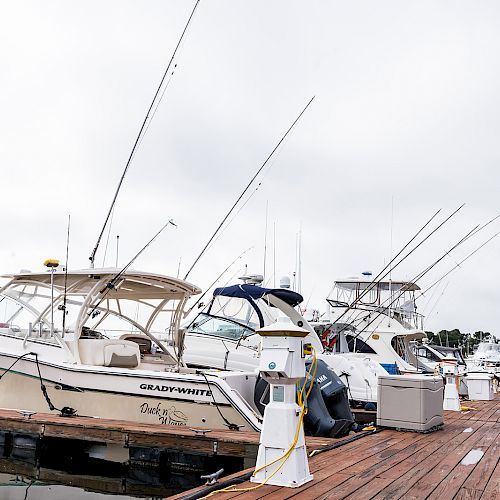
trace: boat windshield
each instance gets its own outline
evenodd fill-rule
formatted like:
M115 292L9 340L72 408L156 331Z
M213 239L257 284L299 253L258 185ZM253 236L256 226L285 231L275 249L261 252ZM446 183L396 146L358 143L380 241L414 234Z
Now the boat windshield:
M257 329L271 324L277 320L280 311L276 308L271 306L265 297L249 300L245 298L220 296L218 295L213 298L205 312L199 314L187 328L187 331L191 333L213 335L230 339L236 339L245 338L254 334Z
M434 349L439 352L442 356L446 357L447 356L451 356L457 359L458 363L462 365L465 365L465 361L459 349L455 349L450 352L450 350L448 350L440 349L439 346L433 346Z
M205 313L200 313L188 327L188 332L193 333L202 334L226 338L232 340L236 340L250 336L255 334L255 329L250 328L230 320L226 318L213 316Z
M478 346L476 353L479 354L500 354L500 344L486 343L480 343Z

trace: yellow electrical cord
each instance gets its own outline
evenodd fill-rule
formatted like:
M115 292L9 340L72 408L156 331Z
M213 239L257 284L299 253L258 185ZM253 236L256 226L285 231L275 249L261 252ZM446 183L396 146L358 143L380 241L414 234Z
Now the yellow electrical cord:
M312 389L317 369L317 360L315 348L312 347L313 360L302 385L301 389L297 391L298 403L301 410L299 417L298 425L294 439L287 451L281 456L274 460L254 470L252 477L257 473L281 460L283 461L276 470L261 483L255 486L246 488L233 488L229 487L214 491L205 496L201 497L201 500L208 498L218 493L231 492L246 492L255 490L263 486L275 475L280 471L292 453L299 438L304 416L308 412L305 404L309 396ZM311 383L305 395L305 399L303 399L303 394L310 375L311 377Z

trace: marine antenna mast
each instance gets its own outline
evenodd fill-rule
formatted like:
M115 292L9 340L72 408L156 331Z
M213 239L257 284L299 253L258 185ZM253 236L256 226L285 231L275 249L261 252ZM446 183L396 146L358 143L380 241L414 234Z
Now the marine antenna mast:
M169 75L171 66L196 10L200 1L201 0L197 0L193 8L185 26L177 43L168 64L155 93L139 131L130 153L121 177L114 195L108 212L96 243L89 258L90 262L90 267L94 268L95 257L103 235L108 223L114 207L118 195L127 172L138 146L142 140L154 115L151 116L152 111L156 109L162 98L166 88L162 91L167 75Z

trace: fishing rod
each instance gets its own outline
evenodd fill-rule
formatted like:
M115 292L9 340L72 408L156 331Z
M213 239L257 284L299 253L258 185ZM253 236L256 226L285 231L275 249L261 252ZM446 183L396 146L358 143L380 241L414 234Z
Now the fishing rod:
M465 236L458 241L453 247L448 250L440 257L425 269L419 273L413 278L410 281L414 283L422 278L436 266L440 262L454 250L462 244L474 234L478 234L476 230L479 226L479 225L474 228ZM365 331L373 322L384 313L380 311L375 314L375 316L353 337L353 340L359 337L359 335ZM385 307L386 309L390 307L399 300L399 298L406 292L403 290ZM495 235L483 244L480 248L493 239L497 235ZM379 305L383 306L388 300L392 298L391 296ZM480 249L478 247L470 256L474 253Z
M219 280L233 265L247 253L255 247L252 246L248 248L232 261L217 277L206 289L204 293L200 296L190 309L184 314L184 317L187 317L196 306L200 303L203 298Z
M222 220L215 231L210 238L194 261L184 277L185 281L193 269L207 249L238 204L258 176L286 138L292 130L313 101L316 96L313 96L299 114L281 138L263 163L256 172Z
M112 290L116 290L116 284L120 278L128 269L143 252L147 249L158 236L170 225L177 227L171 218L134 256L115 276L111 279L99 293L102 295L100 299L97 304L95 304L91 311L88 314L88 316L92 316L95 311L104 300L109 292Z
M440 262L454 250L466 241L470 236L474 234L479 225L477 225L455 244L440 257L430 265L410 280L410 283L415 283L419 280L429 272ZM404 294L406 290L402 290L394 299L392 293L387 299L383 301L380 305L388 309ZM370 323L367 324L364 329L358 333L361 333L377 318L383 313L379 311ZM390 299L393 299L386 307L385 305ZM357 338L359 334L354 337Z
M443 209L439 209L431 217L399 251L382 269L372 280L365 289L346 309L336 321L337 321L346 315L354 306L358 304L361 300L373 287L372 285L379 284L382 279L396 267L400 264L392 265L399 256L401 255L432 221L441 211ZM389 269L388 273L385 274L383 273ZM329 294L333 291L333 286ZM409 254L405 257L407 257L411 254Z
M464 262L470 258L487 244L500 234L500 232L497 232L472 252L459 262L446 273L433 283L427 288L423 291L420 292L420 297L424 295L427 292L439 283L450 274L457 268L461 266Z
M92 269L94 266L95 256L114 207L123 182L138 146L142 139L144 134L147 129L146 125L147 125L151 113L157 101L166 78L169 73L173 61L190 24L200 0L196 0L195 4L187 21L173 52L166 69L161 79L141 126L130 153L121 177L114 195L104 223L95 245L89 258Z
M457 267L460 267L461 264L470 257L492 240L498 233L497 233L481 245L464 259L455 265L449 272L444 275L438 280L431 285L424 291L420 291L420 298L428 291L436 285ZM462 243L470 238L475 236L482 231L492 223L499 218L500 218L500 214L491 219L486 223L482 226L478 225L463 239Z
M372 281L362 294L350 304L342 314L333 322L325 326L328 330L334 323L338 323L341 318L345 316L347 312L353 309L353 308L368 291L374 288L372 285L379 285L382 279L386 277L390 272L405 260L431 236L455 215L465 204L463 204L451 214L443 221L417 245L405 256L386 272L378 282ZM428 272L453 250L469 238L475 232L479 225L477 225L464 237L439 259L429 268L425 270L424 274ZM372 321L365 326L354 338L355 339L377 318L383 313L379 312ZM350 327L348 322L352 317L352 313L350 317L346 321L346 323L338 333L338 335ZM404 291L393 301L386 307L390 308L395 301L399 299L404 292ZM382 307L392 296L392 295L380 304ZM419 279L418 274L411 282L413 283Z
M448 287L450 283L451 282L447 282L443 289L441 293L437 298L433 306L430 310L427 316L427 318L430 318L433 312L437 306L441 299L444 295L446 290Z
M419 235L438 214L441 210L440 208L405 245L368 285L365 289L346 309L336 320L337 323L342 318L356 305L360 302L362 298L374 288L372 285L378 285L389 274L411 255L426 241L462 209L465 204L462 204L435 228L421 241L396 263L397 264L391 265Z

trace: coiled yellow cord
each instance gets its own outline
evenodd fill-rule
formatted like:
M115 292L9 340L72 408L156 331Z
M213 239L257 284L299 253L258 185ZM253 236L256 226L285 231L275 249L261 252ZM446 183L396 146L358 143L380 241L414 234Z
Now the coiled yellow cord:
M218 493L231 492L245 492L255 490L263 486L275 475L281 470L293 451L298 441L300 435L300 431L303 424L303 419L307 411L306 402L312 390L313 385L317 369L317 359L315 350L312 346L312 351L313 359L302 386L297 392L298 404L301 410L299 417L297 429L292 443L288 449L283 455L268 463L254 470L252 476L264 469L280 461L283 461L274 472L261 483L253 487L241 488L235 488L229 487L214 491L201 498L204 499L208 498ZM305 387L310 376L311 378L311 382L304 397L303 398Z

